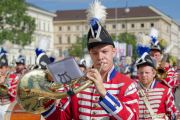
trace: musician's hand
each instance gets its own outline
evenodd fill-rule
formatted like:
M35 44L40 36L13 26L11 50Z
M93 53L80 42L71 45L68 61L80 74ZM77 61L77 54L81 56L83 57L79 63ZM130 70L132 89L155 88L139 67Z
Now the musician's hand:
M103 80L100 74L97 69L91 69L87 71L87 77L94 82L95 86L96 86L96 90L97 90L101 97L105 97L106 94L106 90L103 84Z

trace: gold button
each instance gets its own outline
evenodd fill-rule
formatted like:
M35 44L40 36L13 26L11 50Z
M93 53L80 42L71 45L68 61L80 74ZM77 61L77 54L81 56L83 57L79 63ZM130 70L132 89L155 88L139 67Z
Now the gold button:
M97 108L98 106L99 105L95 104L94 103L93 108Z
M93 114L95 115L96 113L94 110Z
M95 100L99 100L99 98L97 97L95 97Z

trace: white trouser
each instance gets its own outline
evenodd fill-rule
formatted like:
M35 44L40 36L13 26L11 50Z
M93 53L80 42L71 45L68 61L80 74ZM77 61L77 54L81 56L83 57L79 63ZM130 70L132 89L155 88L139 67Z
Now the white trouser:
M4 119L6 112L8 109L10 105L11 104L7 104L5 105L0 105L0 120L4 120Z

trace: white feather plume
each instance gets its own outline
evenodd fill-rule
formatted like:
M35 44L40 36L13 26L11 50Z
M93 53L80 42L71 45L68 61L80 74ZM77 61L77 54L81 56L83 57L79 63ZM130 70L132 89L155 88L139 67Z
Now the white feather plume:
M153 28L152 28L150 32L150 36L156 38L158 38L159 33L157 29Z
M167 47L164 51L164 53L170 53L174 46L174 43L173 43L168 46Z
M151 39L151 38L143 33L139 33L137 37L137 44L142 45L140 46L145 46L150 47Z
M96 18L102 23L104 23L106 19L106 14L107 14L105 9L107 8L101 4L102 3L98 1L100 0L95 0L90 6L87 10L87 14L88 12L87 17L88 21L89 21L94 18Z
M50 47L50 40L45 37L43 37L38 41L37 48L41 49L45 51Z

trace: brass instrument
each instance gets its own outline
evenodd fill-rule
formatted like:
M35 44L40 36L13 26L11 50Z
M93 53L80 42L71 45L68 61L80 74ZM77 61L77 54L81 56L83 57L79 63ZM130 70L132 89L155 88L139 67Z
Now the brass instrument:
M47 108L47 103L53 100L64 98L68 96L69 95L76 94L89 86L93 83L91 80L87 80L80 85L78 87L73 84L78 83L75 80L70 83L67 83L67 85L70 89L67 91L63 92L59 92L56 90L61 89L65 86L63 84L57 83L52 83L51 80L52 79L50 75L47 71L41 70L36 69L28 72L20 79L17 90L17 100L18 102L27 112L36 113L44 112ZM101 70L102 66L102 64L100 68L99 72Z
M6 77L4 81L5 82L0 83L0 96L6 96L8 93L8 86L6 84ZM2 76L3 75L0 75L0 80Z
M168 54L164 54L161 62L158 68L157 69L157 74L156 74L158 79L163 80L167 77L167 73L165 69L164 69L168 56Z

